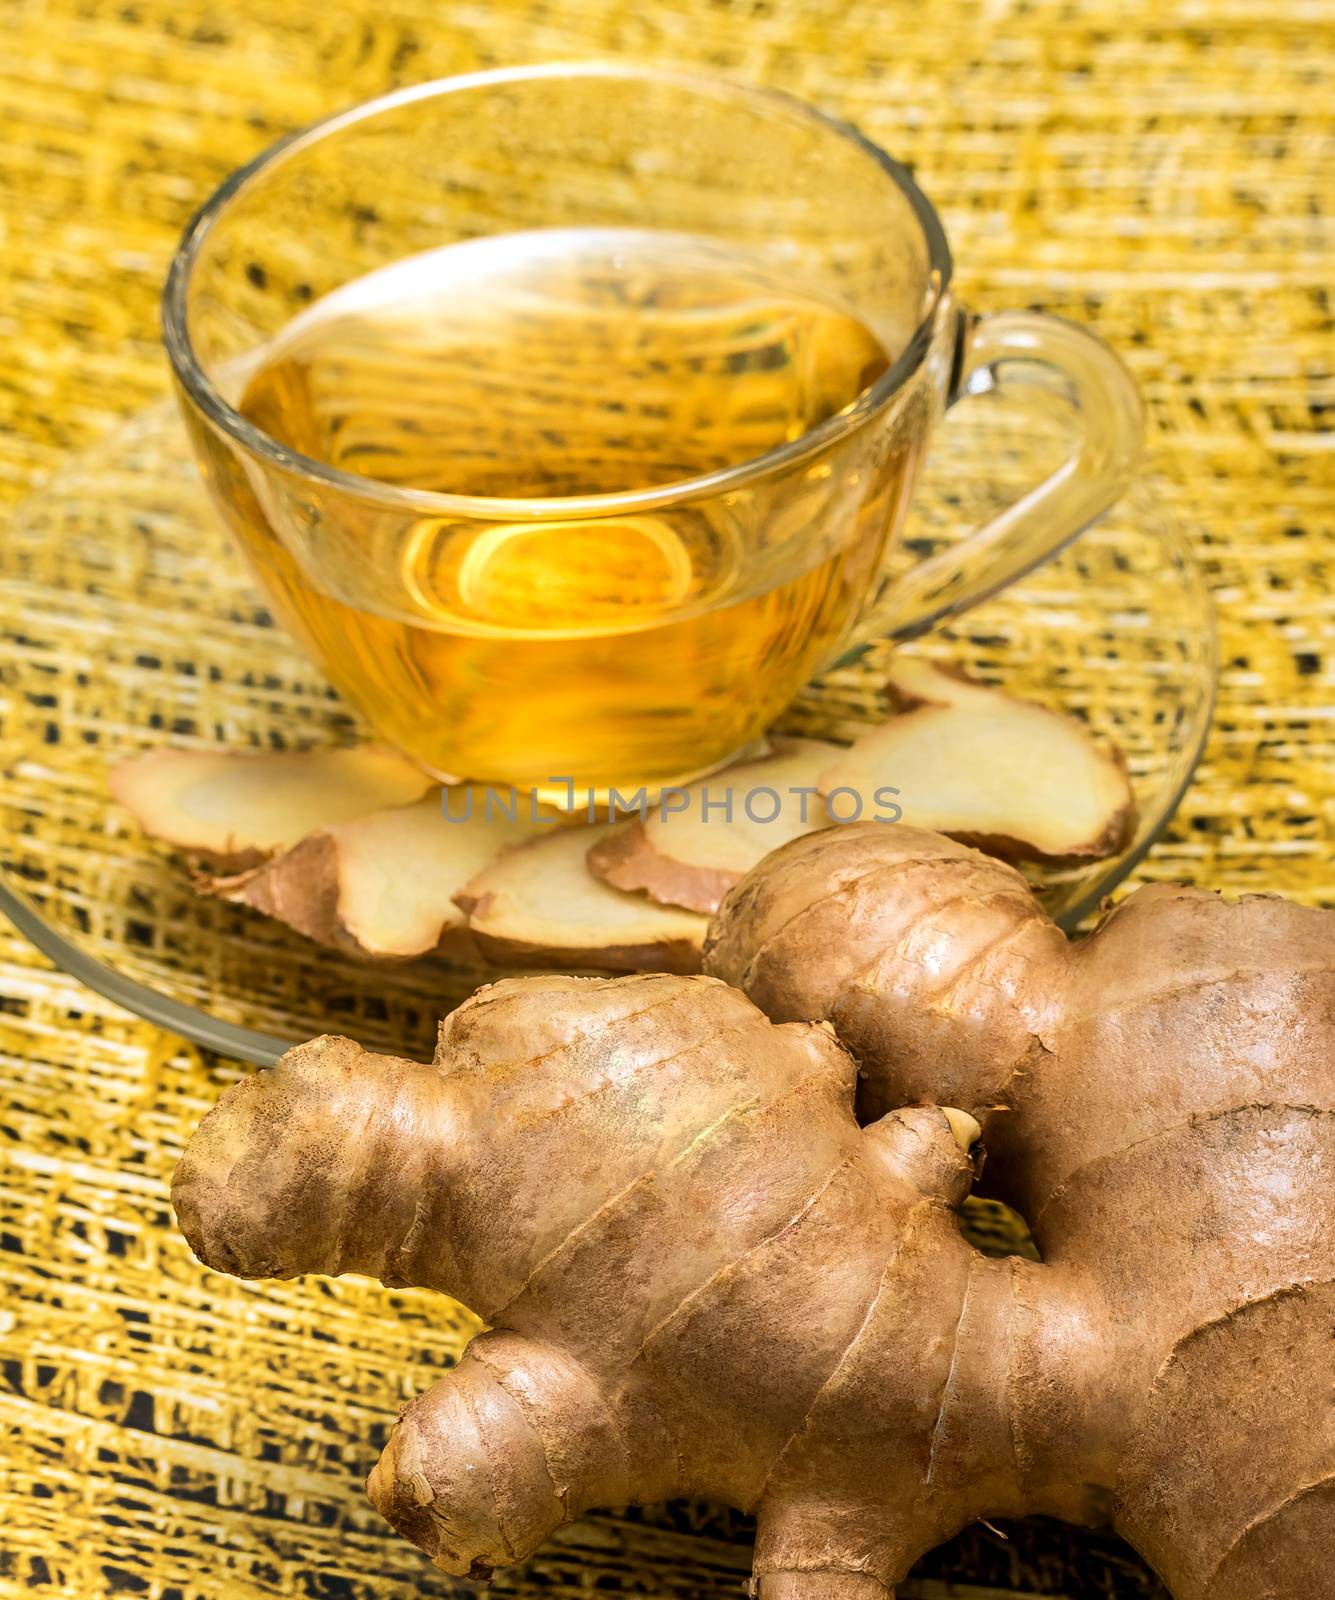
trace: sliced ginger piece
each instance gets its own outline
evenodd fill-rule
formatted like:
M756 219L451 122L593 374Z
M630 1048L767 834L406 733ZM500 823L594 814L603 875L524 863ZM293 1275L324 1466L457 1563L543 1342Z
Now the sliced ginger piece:
M726 892L768 853L796 836L829 825L817 787L818 778L841 753L837 745L815 740L777 739L773 756L733 767L682 788L685 805L674 795L643 818L606 832L588 851L588 868L599 878L621 890L644 890L654 901L702 912L714 913ZM730 796L729 812L719 809Z
M386 808L410 804L432 787L432 779L387 747L365 746L356 748L274 753L153 750L115 767L108 776L110 793L148 835L205 858L218 869L239 871L297 843L314 831Z
M614 832L632 824L616 823L593 827L567 827L504 852L476 875L456 899L468 914L470 928L485 956L508 964L535 958L552 965L686 973L698 971L708 918L695 912L661 905L645 897L617 890L589 874L585 855Z
M523 817L488 814L483 790L463 788L449 790L449 815L443 814L441 791L435 790L411 806L383 810L315 832L287 851L238 876L212 880L210 891L276 918L318 942L368 957L409 958L467 943L467 918L453 898L491 858L550 825Z
M1134 799L1121 756L1101 750L1078 720L965 678L920 659L902 657L896 660L887 686L901 712L851 746L822 773L818 783L833 817L847 820L853 801L835 795L839 789L857 791L867 818L872 794L878 785L897 786L904 823L945 834L1007 859L1056 864L1111 855L1123 846L1135 821Z

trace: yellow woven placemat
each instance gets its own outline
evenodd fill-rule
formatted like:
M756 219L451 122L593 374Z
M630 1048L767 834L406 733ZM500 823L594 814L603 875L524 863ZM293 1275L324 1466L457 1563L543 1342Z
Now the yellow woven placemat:
M216 179L287 127L395 84L492 63L618 53L696 63L793 89L852 119L915 166L951 230L963 292L973 305L1038 304L1097 324L1135 368L1157 428L1156 466L1209 574L1222 616L1224 675L1217 733L1177 823L1142 872L1335 904L1335 651L1335 386L1332 308L1335 28L1322 0L933 0L737 0L721 3L368 0L0 0L0 495L7 504L109 424L163 393L155 296L180 224ZM142 1594L154 1600L452 1592L364 1506L359 1487L398 1404L457 1354L469 1325L448 1303L353 1282L243 1287L202 1273L173 1232L165 1185L184 1136L238 1069L201 1056L78 989L0 928L0 1596ZM504 1588L522 1593L736 1594L747 1563L744 1526L695 1507L585 1522ZM914 1593L1137 1595L1152 1592L1115 1546L1049 1531L1001 1541L983 1530L941 1556Z

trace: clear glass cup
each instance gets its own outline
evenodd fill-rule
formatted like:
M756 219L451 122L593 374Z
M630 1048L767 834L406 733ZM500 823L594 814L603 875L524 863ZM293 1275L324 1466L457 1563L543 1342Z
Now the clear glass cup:
M906 169L850 127L783 95L663 70L593 63L497 70L411 88L355 108L282 142L230 178L192 221L172 266L164 296L165 339L194 448L209 487L285 626L377 731L431 771L553 792L666 785L717 767L760 734L811 676L872 638L907 638L991 595L1062 546L1114 503L1137 466L1142 420L1134 385L1116 357L1096 338L1063 320L1022 310L973 317L952 296L950 252L938 217ZM252 377L292 320L347 283L446 246L570 228L693 240L851 314L886 354L881 370L840 409L756 454L675 480L557 494L461 493L384 480L303 453L238 410ZM1080 445L1050 475L965 541L888 579L886 560L938 417L960 395L1037 380L1050 401L1055 375L1081 422ZM574 353L564 375L574 404L596 384ZM703 404L668 384L660 409ZM644 561L665 574L644 600ZM546 603L520 592L534 571ZM730 403L723 379L702 403ZM637 395L637 374L607 380Z

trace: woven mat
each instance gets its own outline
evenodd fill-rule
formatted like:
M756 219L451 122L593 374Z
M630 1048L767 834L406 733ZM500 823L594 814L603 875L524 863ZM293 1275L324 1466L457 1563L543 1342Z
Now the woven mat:
M1130 359L1156 423L1156 465L1206 567L1222 614L1224 681L1217 732L1181 816L1141 873L1335 904L1335 649L1335 385L1332 307L1335 33L1324 0L986 0L760 0L462 4L459 0L264 0L0 0L0 496L8 503L109 424L164 392L154 299L177 232L191 208L226 170L289 127L393 84L494 63L612 53L697 63L793 89L857 121L916 169L944 214L973 305L1037 304L1095 323ZM448 1302L352 1282L240 1286L201 1272L172 1230L165 1185L185 1135L238 1069L194 1052L81 991L0 930L0 1595L365 1596L456 1591L380 1525L359 1491L399 1403L455 1358L471 1326ZM682 1505L627 1518L592 1517L499 1587L510 1592L738 1595L748 1559L744 1524L708 1508ZM974 1532L934 1558L906 1595L1154 1595L1153 1583L1115 1542L1043 1527Z

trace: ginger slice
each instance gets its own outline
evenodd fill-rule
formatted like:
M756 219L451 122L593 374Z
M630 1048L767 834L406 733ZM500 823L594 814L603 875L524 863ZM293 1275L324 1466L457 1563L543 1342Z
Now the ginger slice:
M505 851L487 866L456 897L485 956L508 964L533 958L552 965L688 973L698 971L708 917L691 911L661 905L640 895L623 892L590 875L585 855L627 824L617 823L592 827L568 827Z
M503 850L552 825L525 817L520 807L515 818L487 812L484 791L465 787L448 791L449 811L443 814L441 791L435 790L413 805L383 810L315 832L285 852L240 875L208 882L209 891L278 919L315 941L365 957L408 958L467 944L466 917L453 898L486 863Z
M871 796L878 785L895 785L904 823L948 835L1006 859L1056 864L1112 855L1127 841L1135 819L1134 799L1120 754L1101 750L1078 720L973 681L919 659L904 657L896 660L887 686L901 713L856 742L820 775L819 786L834 820L852 821L853 800L839 793L850 790L862 799L861 817L870 817Z
M588 869L607 883L622 890L642 890L659 903L710 913L716 911L725 893L771 850L799 835L829 825L816 780L841 754L838 746L818 740L777 739L770 757L733 767L669 793L647 816L608 832L588 850Z
M107 780L111 794L148 835L205 858L219 870L239 871L297 843L316 830L385 808L410 804L432 787L432 779L387 747L365 746L356 748L257 754L215 751L152 750L113 768Z

